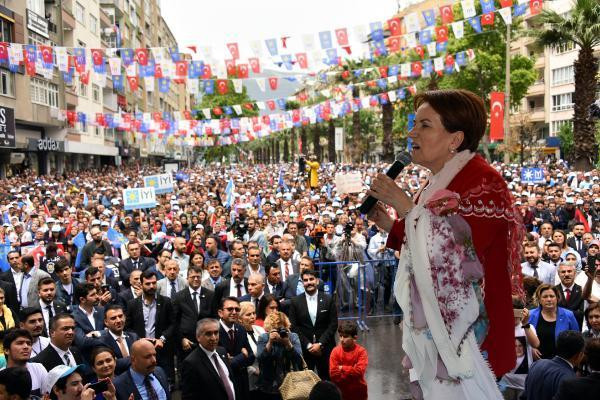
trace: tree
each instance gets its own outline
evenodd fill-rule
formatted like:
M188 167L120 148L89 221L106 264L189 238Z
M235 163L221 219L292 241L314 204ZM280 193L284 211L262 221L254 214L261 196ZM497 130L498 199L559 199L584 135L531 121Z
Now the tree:
M573 153L575 169L579 170L588 171L592 169L597 158L597 153L594 122L589 118L588 112L590 106L595 100L598 84L596 77L598 70L598 60L594 55L594 47L600 45L600 5L597 0L575 0L573 8L569 14L560 14L551 10L543 10L538 17L540 22L546 25L535 34L540 45L551 46L569 45L573 43L578 46L578 57L574 64L575 91L573 95L574 111L573 125L574 143Z
M559 139L560 137L560 146L561 150L562 158L570 162L572 161L573 157L574 140L573 137L573 129L571 124L563 124L560 128L558 134Z

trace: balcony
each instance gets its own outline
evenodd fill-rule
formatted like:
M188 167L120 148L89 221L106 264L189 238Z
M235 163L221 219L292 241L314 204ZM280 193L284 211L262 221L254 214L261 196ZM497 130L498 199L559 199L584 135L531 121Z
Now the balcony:
M102 8L100 8L100 24L101 28L112 28L113 24L114 25L111 18L108 14L104 12Z
M110 6L114 7L116 12L115 13L116 17L119 18L123 16L125 12L124 1L125 0L100 0L100 5L103 6Z
M541 55L537 57L535 62L534 64L534 68L538 69L540 68L544 68L545 66L545 56L543 55Z
M63 3L62 17L63 23L63 29L66 30L71 30L75 29L76 25L76 21L73 15L72 10L72 5L73 4L68 1L67 1Z
M528 96L539 95L543 95L545 92L545 83L543 79L535 82L530 86L528 91L527 94Z
M535 107L529 109L529 117L530 121L535 122L541 122L545 121L545 108L543 107Z
M70 88L66 87L65 90L65 100L67 107L77 107L78 105L78 97Z

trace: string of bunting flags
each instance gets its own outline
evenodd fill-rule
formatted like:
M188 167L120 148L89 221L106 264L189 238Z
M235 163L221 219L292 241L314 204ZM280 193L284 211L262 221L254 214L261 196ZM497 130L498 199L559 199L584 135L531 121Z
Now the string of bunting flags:
M154 90L156 78L159 91L168 92L171 83L182 84L192 81L188 89L194 94L199 92L199 88L194 81L201 80L204 93L209 94L224 91L230 79L237 93L242 90L244 80L254 80L262 91L266 90L267 81L271 90L277 90L279 78L250 76L250 74L260 74L263 70L262 49L255 43L251 47L255 57L249 57L245 63L240 63L240 51L238 43L227 44L231 57L222 63L208 62L198 59L197 46L188 46L194 50L191 59L176 48L123 48L89 49L81 47L73 48L70 55L67 47L56 47L41 45L0 42L0 62L15 72L22 64L30 77L39 74L50 79L54 75L54 66L61 72L65 83L71 86L76 73L81 84L89 84L91 75L94 82L102 87L106 86L108 77L112 77L113 87L117 90L125 90L125 79L132 91L138 90L142 78L148 91ZM540 13L542 4L541 0L521 0L513 6L512 0L500 0L502 8L497 10L493 0L479 0L483 11L482 15L476 15L474 0L460 0L464 20L455 20L452 5L440 7L439 13L431 9L405 15L402 20L397 16L386 22L391 37L384 39L384 22L371 22L369 35L372 55L384 55L401 51L413 50L423 59L426 51L429 57L445 52L450 33L459 39L465 36L465 21L474 33L483 33L483 26L493 26L495 12L499 13L507 24L512 23L512 17L523 15L529 10L531 15ZM309 50L315 49L314 35L304 35L304 52L280 55L275 38L264 41L271 57L278 56L282 60L276 62L291 70L296 66L305 73L309 70ZM323 61L328 65L341 65L342 57L338 55L331 30L318 33L321 49L327 56ZM348 45L347 28L334 30L338 46ZM308 75L298 75L282 78L292 80L304 79ZM210 53L204 52L206 59L211 60ZM437 25L436 15L440 17L441 24Z

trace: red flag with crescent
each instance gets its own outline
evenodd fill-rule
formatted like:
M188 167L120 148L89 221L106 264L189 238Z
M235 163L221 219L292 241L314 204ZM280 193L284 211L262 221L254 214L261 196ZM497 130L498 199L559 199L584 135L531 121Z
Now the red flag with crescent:
M229 43L228 42L227 47L231 55L234 60L239 59L239 48L237 43Z
M401 35L401 27L400 18L397 17L387 20L388 24L388 28L390 32L391 36L397 36Z
M381 78L387 78L388 74L388 70L387 66L381 66L377 69L379 69L379 71Z
M275 110L275 101L273 100L267 100L266 103L268 107L271 111Z
M186 77L188 73L188 62L186 61L178 61L175 63L176 69L176 75L180 77Z
M220 79L216 81L217 89L218 93L222 95L225 95L228 91L228 84L227 80L221 79Z
M155 64L155 72L154 74L155 78L163 78L163 70L161 64Z
M297 53L296 55L296 59L301 69L307 69L308 67L308 62L306 53Z
M542 9L542 0L530 0L530 9L531 15L535 15L541 13Z
M481 20L481 24L482 26L487 25L494 25L495 13L493 11L482 15Z
M424 47L421 45L417 45L414 49L415 51L420 57L422 60L424 57Z
M53 64L53 55L52 46L40 45L38 47L42 55L42 59L45 64Z
M504 98L505 94L502 92L490 92L490 140L499 140L503 139L504 135Z
M260 68L260 62L259 58L249 58L248 61L253 72L254 73L260 73L261 69Z
M80 81L81 83L86 85L89 84L90 72L89 70L80 74Z
M8 52L7 47L8 49L9 43L7 42L0 42L0 60L4 60L8 59Z
M135 55L138 63L139 65L146 66L148 63L148 49L144 48L137 48L135 51Z
M278 84L278 78L276 77L269 77L268 79L271 90L277 90Z
M447 24L453 22L454 20L452 5L446 5L441 7L440 6L440 11L441 19L443 24Z
M139 77L137 76L130 76L126 78L132 91L136 91L138 89L139 83Z
M91 49L91 51L92 61L94 65L99 65L103 64L104 61L103 56L103 51L100 49Z
M212 70L210 64L204 64L202 76L202 79L210 79L212 76Z
M340 46L346 46L350 43L348 43L348 38L347 29L345 28L335 29L335 33L337 41Z
M422 65L420 61L414 61L416 62L412 62L411 67L413 77L414 76L421 76L422 70Z
M395 53L400 51L400 46L401 40L400 42L400 37L390 37L388 41L388 48L390 52Z
M441 26L437 26L435 29L436 35L436 39L438 43L448 41L448 30L447 26L443 25Z
M248 78L249 74L249 71L248 64L239 64L237 67L237 77L241 79L243 79Z
M236 67L235 60L233 59L226 59L225 62L227 72L228 76L235 75L236 71Z

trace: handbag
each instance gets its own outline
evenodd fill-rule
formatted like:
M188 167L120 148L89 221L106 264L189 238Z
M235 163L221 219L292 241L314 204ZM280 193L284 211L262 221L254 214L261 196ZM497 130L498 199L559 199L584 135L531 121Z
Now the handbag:
M287 373L279 389L281 395L283 400L308 400L311 390L320 380L317 374L313 370L309 370L303 358L302 359L302 370L296 371L291 371Z

